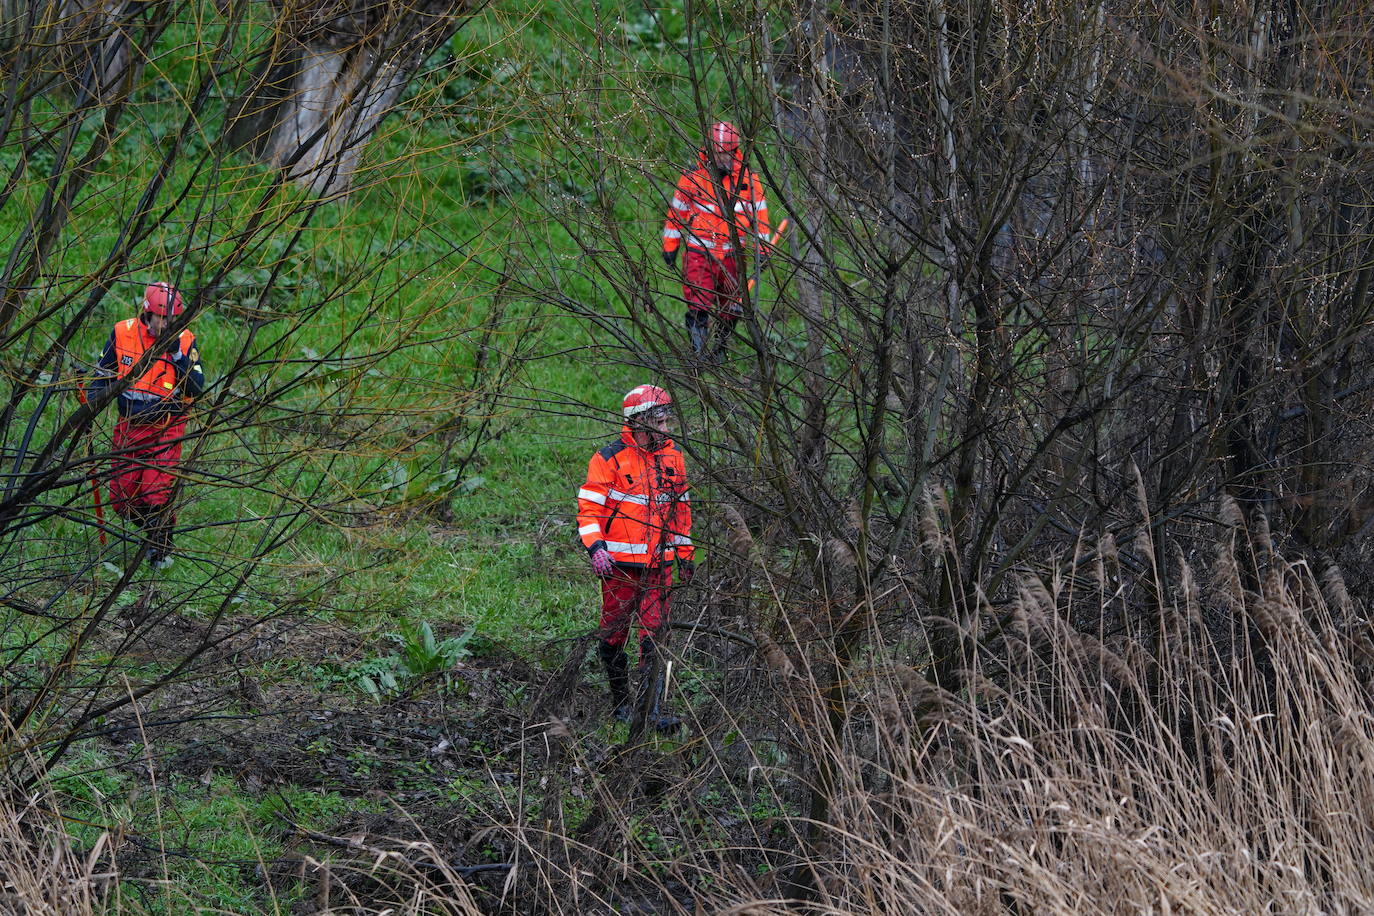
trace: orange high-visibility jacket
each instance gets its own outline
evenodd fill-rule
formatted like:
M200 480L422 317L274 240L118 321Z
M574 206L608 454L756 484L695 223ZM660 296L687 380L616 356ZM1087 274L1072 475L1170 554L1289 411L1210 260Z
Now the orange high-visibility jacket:
M664 566L678 559L690 561L695 551L690 538L691 514L683 456L670 439L652 453L636 445L628 425L623 427L620 439L599 450L591 458L585 483L578 492L578 533L590 554L603 546L617 564L634 567Z
M116 360L116 377L121 379L127 376L155 340L137 317L115 323L113 331L113 343ZM153 360L144 373L130 385L126 391L139 392L164 398L173 395L177 380L175 368L169 360L160 357ZM178 342L179 351L184 355L189 355L195 346L195 337L187 328L181 332Z
M737 241L748 250L765 243L770 235L766 202L761 185L751 170L747 169L737 152L732 172L718 181L704 151L697 168L681 176L670 204L663 232L663 252L675 252L681 244L722 257L731 252ZM722 210L732 212L738 236L732 235L730 218L722 215Z

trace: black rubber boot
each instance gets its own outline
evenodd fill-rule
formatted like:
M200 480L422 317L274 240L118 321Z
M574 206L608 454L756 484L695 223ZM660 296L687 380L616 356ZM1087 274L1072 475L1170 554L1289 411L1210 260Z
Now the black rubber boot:
M135 528L142 532L148 530L150 526L155 520L155 515L149 513L149 511L140 505L133 505L128 508L125 517L128 522Z
M735 320L721 319L716 322L715 335L715 341L711 351L710 360L715 363L722 363L727 355L730 339L733 335Z
M694 353L699 359L708 357L709 331L708 319L704 311L699 317L695 314L689 312L686 323Z
M655 699L649 711L647 718L647 724L662 734L669 734L678 731L682 725L682 718L665 711L661 708L663 686L661 678L655 686Z
M705 328L698 326L694 326L690 328L691 340L694 352L699 357L706 356L708 332Z
M602 640L598 646L598 653L606 670L614 718L622 722L630 722L631 712L629 692L628 658L621 647L614 646Z
M171 566L173 562L172 551L172 534L173 522L165 513L152 516L146 527L149 539L149 544L147 557L150 567L155 570L160 570Z
M662 734L672 733L682 726L681 718L665 712L663 701L664 677L655 657L656 647L651 639L645 638L642 643L639 671L639 681L636 696L636 707L644 711L645 725Z
M125 519L138 530L138 534L129 539L133 542L145 542L144 555L149 568L155 570L160 568L160 555L157 549L160 541L157 529L158 515L156 511L141 505L129 506Z

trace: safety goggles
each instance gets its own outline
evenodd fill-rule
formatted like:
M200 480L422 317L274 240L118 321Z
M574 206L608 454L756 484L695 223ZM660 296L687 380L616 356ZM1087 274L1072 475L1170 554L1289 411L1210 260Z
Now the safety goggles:
M645 420L652 422L660 422L669 419L672 414L672 409L668 406L656 406L644 412L643 416Z

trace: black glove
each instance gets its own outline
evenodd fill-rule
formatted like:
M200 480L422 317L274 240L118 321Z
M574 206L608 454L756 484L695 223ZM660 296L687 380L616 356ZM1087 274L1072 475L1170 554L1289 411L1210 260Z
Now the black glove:
M679 576L683 585L689 584L694 576L695 570L695 565L693 560L679 560L677 564L678 568Z
M677 248L671 251L664 250L661 254L666 265L670 267L675 267L678 254Z

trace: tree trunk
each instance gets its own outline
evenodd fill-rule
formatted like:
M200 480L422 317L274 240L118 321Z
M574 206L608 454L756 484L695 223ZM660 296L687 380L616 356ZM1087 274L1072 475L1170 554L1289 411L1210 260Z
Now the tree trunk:
M226 130L229 143L286 172L290 180L322 197L346 193L360 167L362 148L392 109L428 55L450 37L476 5L468 0L438 0L413 6L357 3L340 15L322 7L303 17L299 12L281 11L278 26L283 38L278 51L261 66L256 79L235 105Z
M134 42L131 34L132 18L138 14L138 4L115 0L64 0L61 6L61 32L63 44L72 56L68 65L76 81L79 105L92 101L98 104L107 103L112 97L124 95L132 86L141 68L142 55L137 58L130 52Z
M165 0L0 0L0 70L7 74L22 74L22 81L31 91L49 87L65 89L76 99L77 108L108 104L110 100L126 94L140 74L146 55L133 50L148 47L170 18L171 4Z

